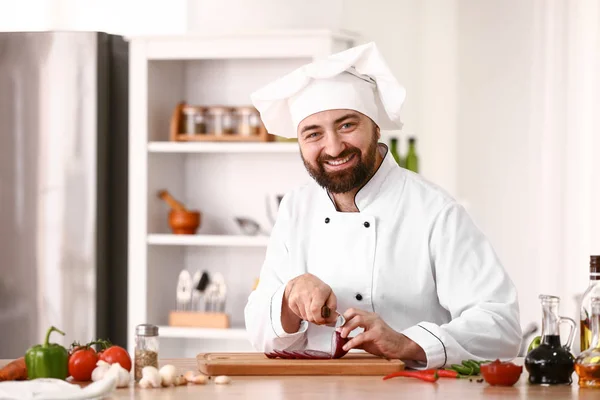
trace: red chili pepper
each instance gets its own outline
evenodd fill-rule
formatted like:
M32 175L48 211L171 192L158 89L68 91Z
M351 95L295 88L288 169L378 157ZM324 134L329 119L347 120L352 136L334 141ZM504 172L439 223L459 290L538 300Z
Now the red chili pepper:
M426 371L408 371L402 370L404 371L398 371L390 374L384 377L383 380L387 380L391 378L398 377L411 377L423 380L429 382L436 382L439 378L437 371L432 374Z
M438 373L439 377L448 378L460 378L460 376L457 371L452 370L438 369L431 369L427 370L421 371L430 374Z

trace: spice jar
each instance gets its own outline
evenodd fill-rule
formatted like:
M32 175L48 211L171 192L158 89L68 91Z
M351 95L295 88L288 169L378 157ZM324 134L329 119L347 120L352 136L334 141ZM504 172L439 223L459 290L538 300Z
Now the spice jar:
M145 366L155 366L158 370L158 358L159 346L158 327L150 324L141 324L136 327L135 346L134 369L135 381L138 382L142 377L142 371Z
M225 107L210 107L209 112L210 124L212 128L212 132L211 133L216 135L233 134L234 132L234 114L232 109Z
M238 127L237 132L241 135L247 136L258 135L260 127L260 120L258 112L255 108L251 107L241 107L237 109L238 119Z
M207 132L206 125L206 110L201 107L185 106L182 111L183 113L183 133L190 135L200 134L204 134Z

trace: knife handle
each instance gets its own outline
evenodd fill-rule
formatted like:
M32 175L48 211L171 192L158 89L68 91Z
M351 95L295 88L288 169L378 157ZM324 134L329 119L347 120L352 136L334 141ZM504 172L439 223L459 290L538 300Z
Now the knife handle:
M321 316L324 318L329 318L331 314L331 311L329 307L325 305L321 308Z

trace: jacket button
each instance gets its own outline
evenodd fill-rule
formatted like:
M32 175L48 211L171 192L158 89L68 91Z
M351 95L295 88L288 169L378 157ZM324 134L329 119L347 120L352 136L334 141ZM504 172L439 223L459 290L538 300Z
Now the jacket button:
M366 228L370 227L370 224L367 220L365 223L364 221L364 225Z
M355 297L357 299L355 300L361 301L362 299L362 295L359 293L357 293Z
M325 219L325 223L329 223L330 222L330 218L326 217Z

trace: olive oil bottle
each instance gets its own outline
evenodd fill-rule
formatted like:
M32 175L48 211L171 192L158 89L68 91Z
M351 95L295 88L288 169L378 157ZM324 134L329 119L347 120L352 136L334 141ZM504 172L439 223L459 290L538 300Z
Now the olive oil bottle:
M591 327L592 305L592 297L600 297L600 255L592 255L590 258L590 273L589 284L581 299L580 308L580 351L582 352L590 348L592 337Z
M409 145L405 163L407 169L418 174L419 170L419 158L417 154L416 147L416 139L412 136L408 141Z

